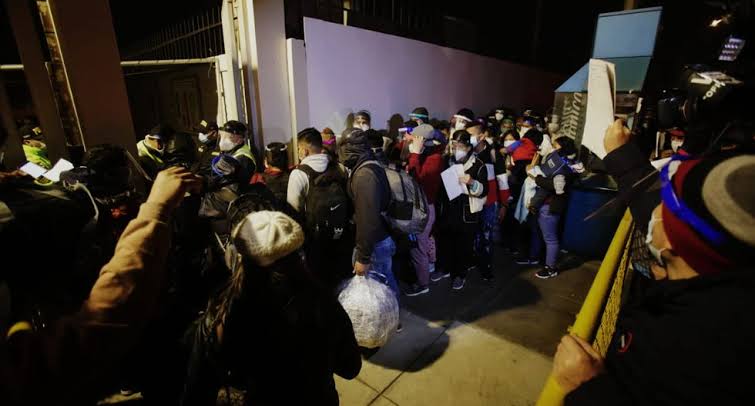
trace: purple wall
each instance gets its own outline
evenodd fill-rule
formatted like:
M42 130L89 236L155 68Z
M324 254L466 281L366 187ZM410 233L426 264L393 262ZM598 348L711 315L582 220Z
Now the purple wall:
M344 128L347 115L364 107L372 113L374 128L387 128L386 122L392 114L399 113L406 119L409 112L420 105L428 108L432 117L447 119L462 107L468 107L481 116L499 104L518 109L531 105L543 112L552 105L554 89L566 78L564 76L459 50L309 18L305 18L306 65L310 124L318 128L329 126L338 134Z

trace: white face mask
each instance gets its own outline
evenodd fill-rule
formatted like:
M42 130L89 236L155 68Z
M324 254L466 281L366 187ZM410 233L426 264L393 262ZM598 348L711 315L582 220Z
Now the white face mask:
M209 135L204 133L199 133L198 136L199 141L204 144L206 144L210 141L209 139Z
M656 223L662 222L662 219L653 218L652 214L648 224L648 229L645 241L647 247L649 251L656 261L660 266L665 267L665 262L662 257L662 253L666 248L659 249L655 247L652 243L653 237L653 228Z
M514 144L515 141L513 140L506 140L505 142L504 140L503 146L507 148Z
M231 137L221 137L221 139L218 145L220 150L226 152L224 151L229 151L233 149L237 144L233 142L230 138Z
M520 128L519 131L520 136L524 137L523 136L527 133L525 132L529 131L530 127L524 127L524 126Z
M672 140L671 143L671 147L675 154L678 150L683 144L685 142L681 140Z
M470 142L473 148L477 146L478 144L478 140L477 136L471 136L470 138Z
M461 150L457 149L454 153L455 160L458 162L460 162L464 160L468 154L468 152L466 151Z
M500 122L503 118L504 117L502 113L495 113L495 117L496 121L499 121Z
M463 130L464 130L466 126L463 120L457 119L457 120L454 127L456 131Z

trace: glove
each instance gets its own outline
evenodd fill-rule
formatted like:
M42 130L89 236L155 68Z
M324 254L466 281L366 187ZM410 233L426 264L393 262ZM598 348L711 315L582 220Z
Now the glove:
M229 176L236 172L236 168L239 166L239 162L232 156L227 154L222 154L212 160L212 169L215 174L219 176Z

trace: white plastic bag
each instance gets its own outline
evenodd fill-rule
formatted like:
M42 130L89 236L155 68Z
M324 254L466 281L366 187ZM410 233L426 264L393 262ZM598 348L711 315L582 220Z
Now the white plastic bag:
M399 306L395 295L389 287L375 280L361 276L355 276L349 280L345 281L338 296L339 301L351 320L357 342L361 346L367 348L374 348L383 346L397 329L399 322Z

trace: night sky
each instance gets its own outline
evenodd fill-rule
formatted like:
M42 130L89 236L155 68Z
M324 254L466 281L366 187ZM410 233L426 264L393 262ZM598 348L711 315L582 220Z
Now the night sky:
M440 18L454 19L467 27L472 33L461 41L457 38L439 38L435 43L455 42L452 46L501 59L540 67L550 71L570 75L586 62L590 55L596 19L599 13L623 9L623 0L580 0L576 1L544 0L540 2L540 33L535 39L535 30L538 1L440 0L391 0L400 3L411 4ZM730 26L712 31L707 25L712 18L722 14L721 4L730 3L744 4L747 8L752 9L753 0L726 2L694 0L638 0L638 7L665 6L661 34L656 50L656 58L675 67L691 62L704 62L712 57ZM121 46L148 35L151 30L184 19L197 11L220 4L218 0L111 0L115 29ZM19 63L10 29L5 22L7 18L0 0L0 63ZM740 21L738 25L751 31L754 25ZM303 0L286 0L288 6ZM381 4L388 4L388 0L374 0ZM361 0L369 6L371 0Z

